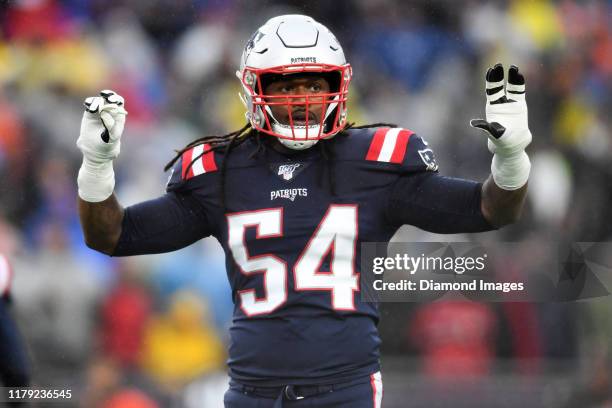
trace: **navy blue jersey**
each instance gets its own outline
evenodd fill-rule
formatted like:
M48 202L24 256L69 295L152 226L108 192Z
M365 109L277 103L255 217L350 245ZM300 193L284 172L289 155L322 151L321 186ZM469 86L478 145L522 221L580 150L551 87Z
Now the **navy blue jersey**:
M437 177L437 164L432 150L418 135L401 128L351 129L304 151L282 154L269 146L262 151L253 137L235 147L227 157L220 151L205 153L209 146L203 145L187 151L175 165L168 184L166 197L126 209L122 234L114 255L128 255L172 250L213 234L225 249L227 270L235 305L228 364L232 379L248 385L325 384L369 375L379 370L379 337L377 333L378 312L375 304L359 301L360 242L387 242L406 220L420 227L419 216L420 207L429 207L423 219L452 224L463 210L465 221L457 222L466 232L491 229L480 213L480 184ZM429 190L436 191L436 201L427 206ZM437 202L452 199L452 211ZM224 189L220 179L222 164L225 168ZM333 190L327 181L329 172L333 174ZM444 196L445 192L455 189L456 197ZM419 203L418 194L427 200Z

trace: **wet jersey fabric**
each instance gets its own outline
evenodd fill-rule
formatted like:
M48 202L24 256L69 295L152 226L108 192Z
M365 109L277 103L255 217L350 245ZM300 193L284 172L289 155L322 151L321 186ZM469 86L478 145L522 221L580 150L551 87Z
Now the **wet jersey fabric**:
M217 238L225 250L227 271L235 305L228 364L232 379L242 384L257 386L281 386L289 384L331 384L371 375L379 370L378 305L359 300L360 242L387 242L401 225L406 223L437 232L474 232L492 229L480 212L480 183L440 177L434 153L424 140L409 130L397 128L349 129L304 151L281 154L268 145L262 148L253 137L236 146L226 158L223 151L208 152L208 145L197 146L186 152L174 167L164 196L126 209L121 237L113 255L120 256L171 251L211 235ZM221 181L222 166L226 166L223 187ZM333 174L333 194L329 179L329 171Z

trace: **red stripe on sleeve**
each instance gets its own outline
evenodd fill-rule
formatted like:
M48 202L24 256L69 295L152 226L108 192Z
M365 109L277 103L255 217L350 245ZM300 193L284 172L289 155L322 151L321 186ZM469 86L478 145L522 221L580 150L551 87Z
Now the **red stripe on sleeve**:
M203 165L205 172L217 171L217 167L214 158L214 153L215 152L211 151L206 153L203 156ZM211 148L209 144L204 144L204 149L203 151L205 152Z
M403 162L405 155L410 136L415 132L406 129L402 129L399 133L390 161L393 163L400 164Z
M372 161L377 161L382 147L383 145L386 133L388 132L390 128L379 128L374 135L365 160Z
M186 173L187 168L190 164L192 160L192 156L193 148L185 152L182 156L182 179L185 180L189 179L193 177L193 173L192 166L189 167L189 171L190 172Z

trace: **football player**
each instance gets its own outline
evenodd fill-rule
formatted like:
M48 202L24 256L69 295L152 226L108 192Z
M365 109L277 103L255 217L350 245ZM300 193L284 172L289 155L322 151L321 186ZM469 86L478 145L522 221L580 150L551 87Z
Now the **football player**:
M509 68L507 85L501 64L486 73L486 120L472 120L472 125L486 132L492 154L491 176L483 183L441 176L432 148L410 129L381 124L358 126L347 122L347 102L352 71L336 38L326 27L305 15L288 15L271 18L247 41L237 75L241 85L247 123L243 128L227 135L202 137L183 148L167 166L173 170L164 196L123 209L115 197L112 161L117 157L127 112L123 98L110 90L88 99L77 144L85 156L78 176L80 217L87 245L113 257L174 251L212 234L223 245L235 308L228 362L231 382L225 397L225 407L380 407L382 397L377 305L359 300L360 242L387 242L401 225L408 224L437 233L463 233L487 231L518 220L525 197L530 164L524 148L530 143L523 77L515 65Z

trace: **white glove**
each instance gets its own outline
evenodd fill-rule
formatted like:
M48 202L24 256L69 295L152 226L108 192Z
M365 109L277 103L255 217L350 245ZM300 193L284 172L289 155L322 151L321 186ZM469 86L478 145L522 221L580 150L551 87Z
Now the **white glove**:
M122 97L112 91L107 90L99 92L101 96L87 98L84 103L85 107L85 111L83 115L81 124L80 135L77 141L77 145L83 154L85 158L94 163L102 163L110 161L118 156L120 149L120 139L125 125L125 121L127 112L124 108L124 101Z
M504 87L504 70L502 64L496 64L493 68L489 68L486 75L486 120L474 119L470 121L471 126L485 131L488 137L488 148L494 155L491 168L494 181L501 189L512 190L520 188L528 181L530 169L530 162L525 150L531 141L532 136L528 126L528 113L525 98L525 81L517 66L511 65L508 74L508 84Z
M112 160L117 157L120 151L120 139L124 129L127 112L124 108L124 100L121 96L110 90L100 91L100 96L87 98L84 103L85 109L82 119L80 133L77 144L84 157L78 178L79 195L84 201L97 202L107 199L112 193L114 189L114 172L112 166Z

